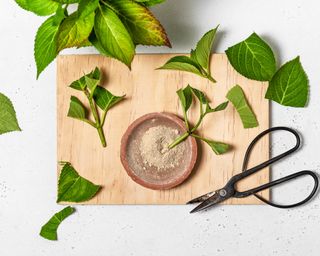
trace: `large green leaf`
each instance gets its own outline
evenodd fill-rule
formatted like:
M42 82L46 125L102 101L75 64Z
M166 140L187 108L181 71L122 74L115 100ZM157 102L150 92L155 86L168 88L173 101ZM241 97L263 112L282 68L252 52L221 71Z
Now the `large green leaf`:
M9 98L4 95L5 94L0 93L0 134L3 134L8 132L17 131L21 131L17 120L15 111L13 106Z
M210 66L210 61L211 51L218 27L216 27L216 28L209 31L205 34L204 35L197 44L196 49L191 51L191 57L195 59L198 63L210 73L210 69L209 64Z
M202 76L203 76L201 68L201 66L196 62L190 58L186 56L175 56L166 62L162 67L158 68L159 69L164 69L177 70L189 72Z
M159 4L160 4L166 1L167 0L133 0L136 2L143 4L145 6L153 6Z
M170 42L168 38L164 29L160 23L149 10L149 9L142 5L133 1L123 0L112 0L111 3L114 9L122 21L129 31L133 40L135 44L149 45L162 46L162 45L171 46Z
M90 36L89 35L89 40L91 43L99 52L101 54L108 57L113 57L105 50L107 49L104 49L96 36L94 31L93 30Z
M251 128L256 127L258 126L258 122L254 113L253 112L246 99L244 93L242 89L239 85L237 85L232 88L229 91L226 96L229 101L233 104L239 115L242 121L244 128Z
M99 5L99 0L80 0L80 2L78 8L78 15L83 18L89 15L97 9Z
M65 163L61 171L58 184L58 197L57 202L83 202L88 200L95 196L98 191L99 191L102 186L96 185L84 178L79 175L76 170L72 167L70 163Z
M58 53L57 48L57 37L59 29L60 24L63 20L64 16L57 13L57 15L51 17L44 22L39 28L35 39L34 52L35 59L37 68L37 78L45 68L54 60Z
M285 106L298 107L303 107L306 105L308 98L308 78L301 64L299 56L283 65L277 72L271 80L265 97L278 103Z
M53 1L63 4L69 4L78 3L81 1L79 0L53 0Z
M102 48L113 57L123 62L130 68L135 52L135 47L133 43L129 33L115 12L111 9L105 6L101 6L98 10L95 20L94 29L95 33Z
M94 98L96 103L103 111L107 111L122 100L124 99L125 95L121 96L116 96L104 88L98 85L94 93Z
M19 6L28 11L30 11L38 15L42 16L46 16L52 14L62 5L57 2L52 0L15 0L18 4Z
M276 70L276 63L274 55L272 50L268 44L264 41L255 33L254 33L245 40L227 49L226 53L231 64L239 73L246 77L250 79L261 81L270 81L274 74Z
M75 96L71 96L69 110L67 116L70 117L77 119L82 120L86 119L87 113L87 112L84 106L80 100L76 97Z
M67 207L53 215L50 219L46 224L42 226L40 233L40 236L50 240L57 240L57 230L62 221L75 212L75 209L69 206Z
M78 13L76 12L69 16L64 20L60 26L57 42L57 51L61 51L62 49L74 47L81 45L85 41L87 40L92 30L94 22L94 18L95 14L92 13L83 18L79 17Z

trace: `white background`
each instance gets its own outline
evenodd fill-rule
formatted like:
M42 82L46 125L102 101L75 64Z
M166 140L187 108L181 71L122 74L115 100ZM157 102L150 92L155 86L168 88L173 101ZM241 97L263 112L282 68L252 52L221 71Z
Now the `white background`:
M265 206L222 206L201 214L189 215L190 206L89 206L77 207L77 212L63 223L59 229L59 242L47 241L38 235L41 225L47 221L52 214L63 208L55 203L56 195L56 70L55 63L48 68L37 82L33 53L33 41L37 29L44 19L20 9L13 1L0 0L0 91L10 97L14 103L23 132L0 135L0 256L37 255L93 255L134 255L145 256L192 255L196 256L207 255L298 255L319 256L320 225L319 208L319 196L308 205L292 210L280 210ZM166 4L154 8L154 12L166 28L173 45L173 49L140 47L138 52L188 52L202 34L217 24L221 24L215 51L222 52L229 46L243 39L255 30L271 44L281 64L299 54L310 79L311 92L309 106L304 109L290 109L272 103L272 125L287 125L298 129L304 137L303 148L296 154L277 165L273 170L275 177L308 168L319 172L320 166L319 148L320 136L319 102L320 66L320 31L319 0L313 0L168 0ZM300 198L307 193L311 183L307 178L277 191L276 199L286 201ZM274 153L282 149L287 140L274 137L273 143ZM89 48L65 53L96 53L94 49Z

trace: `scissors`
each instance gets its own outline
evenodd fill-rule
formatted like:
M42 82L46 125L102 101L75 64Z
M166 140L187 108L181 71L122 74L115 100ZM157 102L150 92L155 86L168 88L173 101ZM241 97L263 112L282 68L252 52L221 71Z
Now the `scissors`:
M253 195L260 200L269 205L279 208L291 208L299 206L309 201L315 194L317 190L319 181L316 173L308 170L301 171L276 180L246 191L241 192L236 190L236 184L241 180L288 156L294 152L299 148L301 139L298 133L293 129L286 127L274 127L264 131L258 135L253 140L248 147L244 157L242 168L242 172L232 177L223 188L213 191L198 197L186 203L188 204L201 203L190 212L191 213L201 211L220 203L230 198L244 198ZM278 130L288 132L294 135L296 140L295 146L285 152L266 161L252 168L247 169L248 161L254 145L264 136L275 131L280 131ZM257 194L256 193L297 178L303 176L311 176L314 181L314 186L310 194L300 202L288 205L282 205L271 202Z

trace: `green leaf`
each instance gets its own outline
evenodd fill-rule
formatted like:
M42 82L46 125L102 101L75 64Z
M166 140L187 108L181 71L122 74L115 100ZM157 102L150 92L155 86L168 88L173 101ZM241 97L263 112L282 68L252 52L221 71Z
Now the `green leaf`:
M101 188L102 186L96 185L84 178L79 175L76 170L72 167L70 163L65 163L61 171L58 184L58 197L57 202L83 202L93 198L96 194Z
M272 50L268 44L264 41L255 33L254 33L245 40L227 49L226 53L231 64L239 73L246 77L250 79L261 81L270 81L274 74L276 70L276 63L274 55Z
M202 76L203 76L201 66L196 62L187 56L175 56L166 62L162 67L161 67L157 69L162 69L177 70L189 72Z
M192 90L191 86L188 85L187 87L183 89L179 89L177 92L179 98L182 106L184 110L184 112L187 112L189 109L192 103Z
M224 110L225 110L228 105L229 102L227 101L222 103L216 107L212 109L209 105L210 104L207 104L206 111L206 113L218 112Z
M108 57L112 57L102 46L98 39L97 38L94 31L90 34L89 40L92 44L99 52L101 54Z
M102 6L98 9L95 20L94 27L95 34L102 48L111 56L119 60L125 64L130 68L135 52L135 47L133 43L129 33L115 12L106 6Z
M85 90L86 86L85 76L81 77L81 78L77 80L72 82L69 86L70 87L74 89L82 91Z
M53 0L53 1L63 4L69 4L78 3L81 1L79 0Z
M254 113L253 112L246 99L244 93L242 89L239 85L237 85L232 88L229 91L226 96L229 101L233 104L241 118L244 128L251 128L256 127L258 126L258 122Z
M41 73L56 57L58 53L56 45L57 43L57 35L59 30L59 26L62 21L64 17L60 13L56 13L58 14L47 19L39 28L35 40L34 53L37 69L37 79Z
M271 80L265 97L278 103L285 106L298 107L304 107L308 100L308 78L301 64L299 56L283 65L277 72Z
M53 14L61 5L55 1L51 0L15 0L20 7L28 11L30 11L40 16L45 16Z
M75 118L81 120L87 119L86 118L87 114L84 106L80 100L76 97L75 96L71 96L69 110L67 116L70 117Z
M164 29L161 24L148 9L140 4L133 1L123 0L113 0L109 2L112 4L114 10L122 21L123 23L129 31L133 40L134 44L151 45L160 46L165 45L171 47L170 41L169 40Z
M103 111L107 111L122 100L124 99L125 95L121 96L116 96L104 88L100 86L98 86L95 91L93 96L96 103Z
M99 0L80 0L79 3L78 10L78 14L80 18L83 18L89 15L95 11L98 8L99 4Z
M95 14L92 13L83 18L79 18L77 11L69 16L64 20L60 26L57 42L57 46L58 52L64 49L78 46L88 39L93 27Z
M204 93L201 91L197 89L190 86L191 89L195 96L197 97L201 104L208 104L208 100Z
M164 2L167 0L136 0L134 1L142 4L145 6L149 6L148 7L163 3Z
M208 144L215 153L215 154L219 155L225 153L229 150L230 146L229 145L225 143L213 141L207 140L205 142Z
M4 95L5 94L0 93L0 134L2 134L14 131L21 131L17 120L15 111L13 106L9 98Z
M196 49L191 51L191 55L193 59L194 59L205 69L210 73L210 57L213 44L216 34L218 27L218 25L216 28L209 31L205 34L204 35L197 44Z
M75 209L69 206L67 207L53 215L50 219L46 224L42 226L40 233L40 236L49 240L57 240L57 230L62 221L68 217L73 213L75 212Z

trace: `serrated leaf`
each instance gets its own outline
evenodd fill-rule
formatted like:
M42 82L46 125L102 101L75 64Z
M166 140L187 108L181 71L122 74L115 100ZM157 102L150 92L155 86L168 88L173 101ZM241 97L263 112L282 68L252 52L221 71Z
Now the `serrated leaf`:
M39 27L35 40L34 52L37 69L37 79L41 73L56 57L58 53L56 45L57 43L57 35L59 30L59 26L62 21L64 17L59 14L54 16L53 16L48 19Z
M70 99L70 103L69 110L67 116L70 117L75 118L81 120L82 120L86 119L87 113L86 109L82 103L77 97L73 96L72 95Z
M187 87L183 89L179 89L177 92L179 99L184 110L184 112L187 112L189 109L192 103L192 91L191 86L188 85Z
M225 110L228 105L229 102L227 101L225 102L224 102L220 104L216 107L212 109L209 105L210 104L207 104L206 111L207 113L218 112L224 110Z
M50 219L46 224L42 226L40 233L40 236L49 240L57 240L57 230L62 221L66 219L68 217L73 213L75 212L75 209L69 206L67 207L53 215Z
M121 0L112 0L110 2L114 8L117 14L130 33L134 43L136 44L149 45L160 46L165 45L171 47L171 45L166 33L160 22L156 19L149 9L142 5L133 1Z
M77 172L71 165L70 163L65 163L62 169L59 177L58 188L58 197L57 202L82 202L87 201L95 196L97 192L101 189L101 186L94 184L88 180L80 176Z
M98 8L99 4L99 0L80 0L79 3L78 9L78 13L79 17L83 18L92 13Z
M200 65L190 58L186 56L175 56L166 62L162 67L158 68L159 69L163 69L176 70L190 72L198 75L203 76L202 72L201 67Z
M98 9L95 20L94 27L95 34L102 48L107 52L113 57L119 60L125 64L130 68L135 52L135 47L133 43L129 33L115 12L106 6L102 6Z
M270 81L274 74L276 70L276 63L275 59L274 54L270 46L264 41L255 33L254 33L245 40L227 49L226 52L228 58L232 66L241 74L246 77L250 79L261 81Z
M204 34L204 35L197 44L196 49L191 51L191 56L204 68L210 73L210 67L209 69L210 61L211 51L218 27L215 27L217 28L211 30Z
M237 85L232 88L231 88L227 94L227 98L233 105L237 111L240 117L243 124L244 128L251 128L256 127L258 126L258 122L254 113L253 112L246 99L244 93L242 89L239 85Z
M91 32L93 27L95 14L92 13L83 18L78 17L78 13L76 12L69 16L61 23L60 28L58 33L57 44L57 48L58 52L66 48L76 47L80 45L87 40Z
M0 134L2 134L14 131L21 131L17 120L15 111L13 106L12 103L9 98L4 95L5 94L0 93Z
M53 14L61 5L55 1L51 0L15 0L20 7L28 11L30 11L40 16L45 16Z
M124 99L125 95L121 96L116 96L104 88L100 86L97 86L93 96L96 103L99 107L101 109L104 111L107 111L115 105Z
M149 6L148 7L163 3L164 2L167 0L136 0L134 1L142 4L145 6Z
M308 100L309 83L308 78L303 68L299 56L283 65L277 72L271 80L265 97L278 103L285 106L298 107L305 107Z

